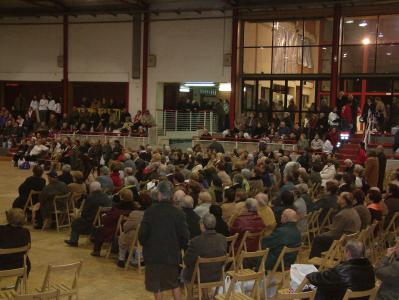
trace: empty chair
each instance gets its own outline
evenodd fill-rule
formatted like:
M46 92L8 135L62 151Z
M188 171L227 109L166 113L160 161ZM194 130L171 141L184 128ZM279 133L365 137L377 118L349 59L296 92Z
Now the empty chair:
M71 221L69 209L70 205L69 203L71 195L71 193L66 193L66 194L54 196L53 200L52 200L54 212L53 213L55 216L56 226L58 232L61 228L69 227L68 228L71 226ZM49 224L43 224L43 229L47 228Z
M0 286L0 299L13 299L16 295L21 294L26 292L26 283L27 275L26 268L22 268L7 270L0 271L0 281L2 284L8 284L12 279L16 283L12 286ZM8 283L4 283L5 280Z

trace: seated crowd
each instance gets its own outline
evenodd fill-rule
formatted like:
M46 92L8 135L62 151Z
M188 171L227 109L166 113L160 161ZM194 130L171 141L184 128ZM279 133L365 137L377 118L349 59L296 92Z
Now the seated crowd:
M372 151L362 164L346 160L344 165L339 166L333 154L323 155L306 151L294 162L288 152L263 149L254 153L238 150L225 154L223 147L215 142L205 150L198 145L186 152L166 146L160 150L148 146L137 149L124 148L116 141L112 143L91 142L83 143L39 138L25 142L19 155L27 155L39 162L32 168L33 174L22 183L18 191L19 195L7 213L8 225L0 227L0 248L8 248L30 243L29 232L21 227L25 218L24 211L36 228L46 230L55 226L53 197L72 193L71 198L57 202L58 209L69 209L69 200L81 211L72 222L70 238L64 243L78 248L80 235L89 235L93 245L92 256L101 256L104 243L111 243L111 252L117 254L116 264L121 267L131 264L145 264L145 285L147 290L154 293L156 299L161 299L163 291L172 290L175 299L180 299L180 283L191 281L198 257L219 257L228 254L230 245L225 238L236 235L238 241L233 245L237 255L243 250L251 252L263 249L270 249L263 269L256 262L252 267L270 273L284 248L299 248L306 241L309 215L318 211L319 224L328 219L330 223L322 232L316 233L309 247L309 259L319 257L343 236L357 233L377 222L384 229L399 211L399 170L391 181L384 185L384 159ZM374 267L366 257L364 246L361 242L353 241L345 245L344 261L333 268L310 274L306 277L317 289L320 299L342 299L346 289L367 290L374 287L375 276L382 282L377 299L398 299L399 293L394 281L399 279L397 263L399 245L389 249L386 256ZM220 266L212 265L201 270L201 281L216 281L220 276ZM47 155L54 159L44 180L40 158ZM283 259L286 267L294 263L300 255L296 252L285 255ZM142 244L144 261L139 248L130 256L131 245L136 238ZM26 204L32 190L41 192L32 197L32 206ZM184 250L184 268L180 276L181 250ZM122 229L120 234L116 234L119 225ZM14 267L22 262L16 259ZM12 268L9 263L2 268ZM120 225L121 215L124 221Z
M121 107L115 103L113 99L108 100L104 98L100 101L94 98L90 103L85 96L81 102L81 107L74 106L69 113L62 113L62 108L61 99L55 100L50 93L47 95L43 94L40 100L35 95L30 103L29 107L26 111L18 110L13 106L9 109L3 106L0 110L0 136L1 146L5 148L10 148L20 143L21 139L28 137L35 133L39 133L44 136L51 135L56 132L66 133L87 132L98 132L100 133L117 131L125 135L138 136L146 136L148 128L155 126L155 120L148 110L143 112L139 111L132 117L125 107Z

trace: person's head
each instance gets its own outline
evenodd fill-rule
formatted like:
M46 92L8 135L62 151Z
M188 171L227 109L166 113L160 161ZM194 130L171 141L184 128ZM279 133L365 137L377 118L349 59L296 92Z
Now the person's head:
M192 209L194 205L194 201L192 197L189 195L184 195L181 199L180 204L181 208L183 208Z
M214 230L216 227L216 218L213 214L209 213L206 213L201 219L200 223L201 231L212 230Z
M48 173L47 174L49 182L53 182L58 180L57 176L58 176L57 172L54 170L52 170Z
M295 186L299 193L299 194L303 194L308 193L308 185L305 183L301 183L299 184L298 184Z
M225 202L232 203L234 202L236 197L236 193L235 189L231 188L229 188L225 190L224 194Z
M200 192L199 195L199 203L208 203L206 204L212 203L212 198L209 192L205 191L204 192Z
M72 176L75 183L82 184L84 182L83 177L83 173L80 171L72 171L70 172Z
M295 200L294 195L291 191L288 191L286 190L281 193L281 201L283 205L283 206L287 207L292 206Z
M32 170L34 176L37 177L42 177L43 173L43 168L41 166L37 165L35 165Z
M173 185L168 180L164 180L160 182L157 187L158 197L158 201L171 201L172 194L173 190Z
M245 206L249 213L250 212L257 212L258 208L258 201L256 199L252 198L248 198L245 202Z
M337 181L335 180L331 180L326 182L326 191L331 195L336 195L339 189L339 186Z
M68 164L64 164L62 167L62 172L65 173L70 173L71 171L71 166Z
M360 189L356 189L353 193L354 204L357 205L364 205L365 197L365 196L364 192Z
M25 221L25 215L22 209L18 208L12 208L7 211L6 212L6 217L8 224L10 224L12 226L20 226L24 225Z
M100 182L96 181L94 181L90 183L89 189L90 193L96 192L97 191L101 191L102 189Z
M377 154L385 153L384 152L384 146L380 144L380 145L377 146L376 150Z
M110 173L110 171L108 167L106 166L104 166L100 168L100 175L104 176L108 176Z
M296 222L298 221L298 217L296 211L292 209L285 209L282 214L281 217L281 223L284 224L290 222Z
M218 205L211 205L209 209L209 212L215 216L217 220L219 217L219 219L222 218L222 210L220 206Z
M180 205L181 203L181 202L186 195L184 191L182 190L176 190L173 195L173 203L176 205Z
M353 164L352 160L348 159L346 159L345 158L344 163L345 168L350 168L354 165Z
M378 189L371 188L367 193L367 198L370 202L374 203L378 203L381 202L382 198L381 193Z
M399 186L395 184L391 183L389 184L388 185L388 192L392 197L399 198Z
M365 252L365 248L362 242L354 240L350 240L346 243L345 248L345 254L346 260L364 258Z
M256 201L257 199L258 205L259 207L263 207L267 205L268 201L268 195L264 193L258 193L255 197Z
M337 203L341 209L342 208L349 206L350 208L353 204L353 197L352 193L348 192L341 192L337 200Z
M119 193L119 194L121 201L126 202L133 202L133 194L131 190L129 189L122 189Z

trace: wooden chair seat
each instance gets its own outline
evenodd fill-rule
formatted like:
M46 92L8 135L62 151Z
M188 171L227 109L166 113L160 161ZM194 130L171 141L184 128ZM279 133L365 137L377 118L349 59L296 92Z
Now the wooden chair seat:
M0 291L0 299L14 299L17 294L16 291L12 290L2 290L4 291Z
M249 269L239 269L241 270L234 271L230 271L226 272L226 276L227 275L231 277L235 274L242 276L247 275L252 275L258 273L253 270Z
M280 290L278 293L278 295L277 299L292 300L306 299L311 300L315 299L316 293L316 291L315 290L307 292L299 292L291 293Z
M231 300L252 300L255 298L251 298L251 297L244 294L234 294L228 299ZM217 300L223 300L227 299L226 296L226 294L221 294L223 295L216 295L215 298Z
M308 263L311 264L318 266L322 266L323 265L324 267L331 268L335 267L338 263L339 262L331 260L327 260L324 258L318 257L314 257L310 259L309 258Z

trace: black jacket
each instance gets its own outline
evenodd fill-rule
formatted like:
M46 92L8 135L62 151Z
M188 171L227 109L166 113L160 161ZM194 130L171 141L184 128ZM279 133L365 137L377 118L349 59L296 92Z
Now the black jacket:
M163 201L149 207L145 212L143 218L139 231L139 240L143 248L144 263L149 264L178 265L181 257L181 249L186 248L189 238L189 232L185 215L181 210L173 206L171 202Z
M71 174L69 173L65 173L63 172L62 174L58 176L58 180L65 183L67 185L73 182L73 179Z
M7 225L0 225L0 249L5 249L21 247L28 245L31 241L30 233L28 229L22 227ZM0 255L0 270L6 270L18 268L22 267L24 262L24 253L15 253L17 254ZM30 267L30 263L28 258L27 263L29 273Z
M23 209L28 197L31 190L40 191L45 187L46 183L45 179L41 177L34 176L30 176L20 185L18 189L19 193L19 197L14 201L13 206L15 208L19 208ZM39 202L38 201L38 197L36 194L33 198L33 203Z
M347 289L350 289L354 291L365 291L374 288L375 284L375 278L373 266L370 263L367 258L360 258L358 259L352 259L346 262L341 263L334 268L321 272L315 272L311 273L306 276L310 283L317 287L317 299L334 300L338 300L342 299ZM365 298L358 298L361 300Z
M193 209L187 208L183 208L183 212L185 213L187 225L188 225L188 229L190 233L190 239L191 239L201 234L200 225L199 226L200 221L200 217L195 213Z

